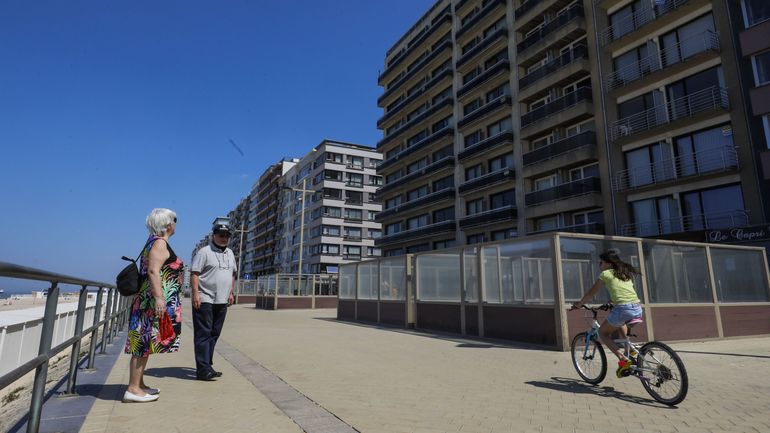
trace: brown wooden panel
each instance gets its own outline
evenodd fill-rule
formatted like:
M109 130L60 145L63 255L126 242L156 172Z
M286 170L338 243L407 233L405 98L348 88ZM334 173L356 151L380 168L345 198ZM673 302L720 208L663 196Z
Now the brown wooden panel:
M312 299L309 297L280 297L279 295L278 300L277 309L308 309L312 308Z
M357 320L367 322L377 322L377 300L358 300L357 313Z
M405 301L381 301L379 305L380 309L380 322L387 324L396 325L401 327L405 326L406 316L405 305Z
M337 302L338 298L335 296L316 296L315 301L315 306L317 309L322 308L337 308Z
M268 310L272 310L274 305L274 296L256 296L255 303L255 308L265 309Z
M417 303L416 307L417 311L417 318L416 328L439 331L461 333L460 320L460 308L459 304L453 305L443 304Z
M477 336L479 335L478 316L478 305L465 305L466 331L466 335Z
M554 310L546 308L533 308L513 306L487 306L483 309L484 335L488 337L553 346L556 346L556 337L554 317Z
M756 306L721 306L720 311L724 335L725 337L770 334L770 306L766 305L760 305Z
M718 331L714 307L710 306L696 307L657 307L653 306L651 310L653 322L653 331L656 340L666 341L669 340L684 340L693 339L714 338L718 337Z
M339 299L337 306L337 318L340 320L347 320L351 321L355 320L355 300Z
M254 304L256 301L257 296L251 295L239 295L238 298L238 304Z

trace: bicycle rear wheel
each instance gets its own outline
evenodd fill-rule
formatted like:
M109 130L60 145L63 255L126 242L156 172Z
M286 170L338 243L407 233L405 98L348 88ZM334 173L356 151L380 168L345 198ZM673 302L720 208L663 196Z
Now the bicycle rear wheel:
M678 355L668 346L663 343L653 341L641 346L640 355L637 360L638 373L647 392L656 400L667 405L673 406L683 401L688 391L688 377L683 363Z
M571 354L573 365L582 379L587 382L595 385L599 383L605 378L607 371L607 362L605 353L602 346L595 337L586 342L587 332L581 332L574 337L571 344Z

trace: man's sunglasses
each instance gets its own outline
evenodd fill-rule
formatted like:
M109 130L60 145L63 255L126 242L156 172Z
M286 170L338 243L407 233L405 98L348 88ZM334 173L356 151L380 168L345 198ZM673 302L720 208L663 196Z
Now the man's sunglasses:
M215 235L217 235L225 237L231 237L231 234L228 232L215 232Z

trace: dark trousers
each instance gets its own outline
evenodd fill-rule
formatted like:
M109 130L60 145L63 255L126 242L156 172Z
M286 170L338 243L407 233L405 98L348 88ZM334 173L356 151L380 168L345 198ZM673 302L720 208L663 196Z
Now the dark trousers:
M212 366L215 347L217 341L220 335L227 312L228 304L217 304L201 303L200 308L196 310L193 307L194 345L196 368L197 374L200 375L213 370Z

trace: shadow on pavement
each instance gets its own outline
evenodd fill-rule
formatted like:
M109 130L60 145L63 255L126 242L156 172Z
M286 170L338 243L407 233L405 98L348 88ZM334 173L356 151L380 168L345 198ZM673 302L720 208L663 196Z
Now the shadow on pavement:
M146 376L162 378L168 377L172 378L192 380L196 380L196 371L194 368L186 367L162 367L158 368L148 368L145 372Z
M76 386L76 391L79 396L88 396L104 400L117 401L121 401L123 394L126 389L127 384L85 384Z
M596 386L588 384L576 379L556 377L551 377L551 381L527 381L526 384L537 387L576 394L591 394L603 397L615 398L632 403L664 409L674 409L677 407L671 407L658 403L653 400L636 396L632 396L615 390L612 386Z
M697 354L708 355L719 355L739 357L747 357L763 359L770 359L770 356L764 355L754 355L746 354L728 353L712 352L698 351L676 350L677 353Z

